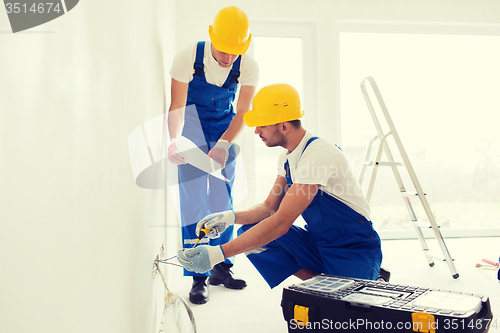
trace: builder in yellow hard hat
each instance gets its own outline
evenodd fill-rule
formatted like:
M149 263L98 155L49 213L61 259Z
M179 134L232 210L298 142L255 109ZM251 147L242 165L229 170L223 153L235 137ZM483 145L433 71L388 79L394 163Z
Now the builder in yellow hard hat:
M292 274L304 280L320 273L367 279L377 279L382 257L380 239L370 220L370 208L363 195L362 190L346 158L340 148L324 139L319 138L303 128L300 119L304 116L297 91L288 84L274 84L263 88L257 93L252 103L253 109L245 114L244 120L247 125L255 128L255 132L268 147L279 146L285 148L279 159L278 165L279 171L274 184L266 200L249 210L240 212L226 211L207 216L197 224L197 230L210 227L209 238L217 237L235 223L244 225L238 230L238 238L218 246L203 245L193 249L179 250L177 259L187 269L199 272L206 271L229 256L245 253L272 289ZM308 225L304 228L292 224L300 214Z
M231 191L235 177L236 151L232 144L243 127L243 116L250 108L259 76L258 64L249 56L245 54L251 42L248 16L235 5L220 10L208 30L210 41L203 41L193 44L176 54L170 71L171 79L171 103L168 115L168 127L170 139L168 150L168 159L173 163L178 165L178 178L183 247L192 248L198 238L195 232L196 223L207 214L232 209ZM234 257L228 257L209 272L197 273L185 270L184 275L193 277L193 284L188 298L192 303L201 304L206 303L209 297L207 279L209 284L216 285L221 284L230 289L243 289L247 283L240 279L234 279L230 270L234 261ZM178 148L180 135L189 139L222 167L222 174L230 181L227 183L210 175L185 162L185 158ZM210 240L211 245L224 244L232 239L233 230L231 228L218 239ZM232 105L238 90L239 92L237 105ZM207 242L206 237L201 242Z

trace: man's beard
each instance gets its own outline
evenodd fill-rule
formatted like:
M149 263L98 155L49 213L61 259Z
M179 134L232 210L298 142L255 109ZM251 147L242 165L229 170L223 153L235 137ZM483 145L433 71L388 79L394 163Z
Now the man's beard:
M265 144L269 147L274 147L279 146L283 147L285 146L287 141L286 140L285 136L280 132L278 128L276 128L269 138L266 138Z

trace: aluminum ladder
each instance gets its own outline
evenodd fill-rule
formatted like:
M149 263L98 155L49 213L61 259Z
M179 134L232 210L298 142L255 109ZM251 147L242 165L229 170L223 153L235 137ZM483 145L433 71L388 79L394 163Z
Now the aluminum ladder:
M434 234L454 279L459 277L454 264L427 200L399 136L376 83L373 77L369 76L361 81L361 89L378 134L370 141L366 151L362 168L359 179L360 186L362 185L367 168L373 167L366 193L366 199L369 203L371 198L378 169L381 166L390 166L398 185L406 207L410 215L414 227L421 245L430 267L434 266L433 257L442 260L444 258L433 255L429 249L425 238L421 228L431 228ZM366 81L370 84L387 124L389 131L384 133L375 111L366 87ZM419 197L429 221L430 224L419 222L413 209L410 198ZM405 166L416 190L416 193L407 192L397 166ZM395 161L386 139L392 135L403 161ZM371 159L371 154L372 146L376 141L380 141L376 152L375 159ZM385 153L387 160L382 161L382 154Z

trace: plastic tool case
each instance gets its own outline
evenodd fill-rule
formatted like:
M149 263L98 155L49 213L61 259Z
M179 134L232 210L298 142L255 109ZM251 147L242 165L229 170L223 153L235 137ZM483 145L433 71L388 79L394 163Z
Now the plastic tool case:
M289 332L301 331L306 332L346 331L357 332L428 332L432 333L451 332L469 332L473 333L488 332L490 325L497 325L492 319L492 314L488 297L458 292L428 289L419 287L393 284L384 282L327 275L318 275L312 279L284 288L281 305Z

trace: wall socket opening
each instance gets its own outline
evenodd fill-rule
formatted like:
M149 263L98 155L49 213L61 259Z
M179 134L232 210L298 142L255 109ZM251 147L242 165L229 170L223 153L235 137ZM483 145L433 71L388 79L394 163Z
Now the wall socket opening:
M155 279L158 273L159 265L158 267L158 262L159 260L163 260L165 257L165 248L164 243L163 243L158 254L157 255L153 263L152 274L152 279Z

